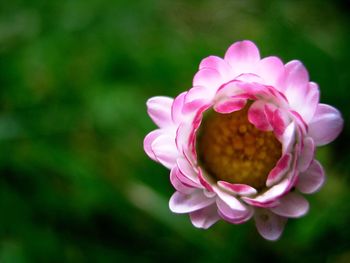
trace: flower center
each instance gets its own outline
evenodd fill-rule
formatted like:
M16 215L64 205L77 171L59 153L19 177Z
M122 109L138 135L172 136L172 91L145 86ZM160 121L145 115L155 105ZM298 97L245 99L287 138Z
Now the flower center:
M275 165L281 155L281 143L277 140L272 132L265 132L258 129L248 121L247 114L250 104L243 109L229 114L221 114L213 111L208 113L203 120L199 131L196 145L200 164L208 174L218 180L223 180L231 183L246 184L260 190L264 188L268 174Z

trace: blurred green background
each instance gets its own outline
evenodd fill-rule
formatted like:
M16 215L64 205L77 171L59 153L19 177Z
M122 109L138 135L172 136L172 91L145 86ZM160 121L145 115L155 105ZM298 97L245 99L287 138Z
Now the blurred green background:
M350 115L350 51L350 6L348 1L260 1L256 0L238 1L210 0L199 1L141 0L66 0L62 1L12 0L0 2L0 262L204 262L275 262L350 262L350 218L349 163L350 131L347 125ZM301 59L310 72L311 79L320 85L322 102L332 104L342 111L346 126L340 137L330 145L319 149L317 153L327 172L327 183L320 192L309 197L311 209L308 215L298 220L290 220L281 239L276 242L265 241L257 234L253 222L238 226L220 222L207 231L194 229L186 215L173 215L168 208L168 200L173 192L166 169L147 158L143 151L142 142L145 135L155 127L146 113L145 101L151 96L160 95L174 96L191 87L192 79L201 59L212 54L222 56L229 45L241 39L251 39L259 46L262 56L278 55L286 62L292 59Z

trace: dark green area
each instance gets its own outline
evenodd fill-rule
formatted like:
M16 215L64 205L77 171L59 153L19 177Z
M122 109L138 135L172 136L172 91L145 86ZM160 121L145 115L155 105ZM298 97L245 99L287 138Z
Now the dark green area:
M0 2L0 262L8 263L27 262L272 262L350 262L350 217L349 164L350 130L347 122L350 118L349 94L350 80L350 8L346 1L261 1L255 0L241 1L207 0L202 1L138 0L85 0L41 1L12 0ZM237 226L221 222L206 231L194 229L186 215L173 215L168 208L168 200L173 192L166 169L147 158L143 151L142 142L145 135L155 127L146 113L145 101L151 96L160 95L173 96L191 87L192 79L201 59L212 54L222 56L229 44L242 39L251 39L258 45L263 56L278 55L285 61L300 59L307 66L312 80L320 85L322 102L332 104L342 111L345 121L345 129L337 141L318 150L318 155L327 172L327 183L319 193L309 197L311 205L310 213L301 219L289 221L284 234L278 242L266 242L258 235L252 222Z

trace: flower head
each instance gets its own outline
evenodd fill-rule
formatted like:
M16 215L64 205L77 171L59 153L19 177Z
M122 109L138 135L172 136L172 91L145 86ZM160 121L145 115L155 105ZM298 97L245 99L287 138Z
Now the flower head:
M210 56L201 61L198 72L194 76L192 88L173 99L166 97L153 97L147 101L148 113L158 127L144 138L144 149L149 157L170 169L170 180L176 191L170 199L169 206L174 213L188 213L194 226L207 229L220 219L235 224L240 224L254 218L259 233L266 239L275 240L279 238L288 218L295 218L305 215L309 208L308 201L301 195L313 193L321 187L325 179L324 171L320 163L314 159L316 146L324 145L334 140L342 130L343 122L340 112L331 106L319 103L319 90L316 83L310 82L308 72L300 61L294 60L285 64L277 57L272 56L261 59L258 48L250 41L240 41L230 46L224 57Z

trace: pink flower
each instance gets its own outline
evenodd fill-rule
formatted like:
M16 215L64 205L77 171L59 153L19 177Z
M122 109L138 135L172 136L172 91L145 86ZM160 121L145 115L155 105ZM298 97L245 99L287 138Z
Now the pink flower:
M285 64L277 57L272 56L261 59L258 48L251 41L240 41L230 46L223 59L216 56L209 56L201 61L198 72L194 76L192 88L173 99L166 97L153 97L147 101L148 114L159 128L148 134L144 140L144 149L149 157L170 169L170 180L176 191L170 199L169 206L174 213L188 213L194 226L200 228L208 228L221 219L234 224L240 224L254 218L259 233L268 240L275 240L280 237L287 219L301 217L308 212L309 204L302 194L309 194L319 190L325 179L324 171L320 163L314 159L316 146L328 144L336 138L342 129L343 121L340 112L331 106L319 103L319 90L317 84L309 81L308 72L300 61L294 60Z

